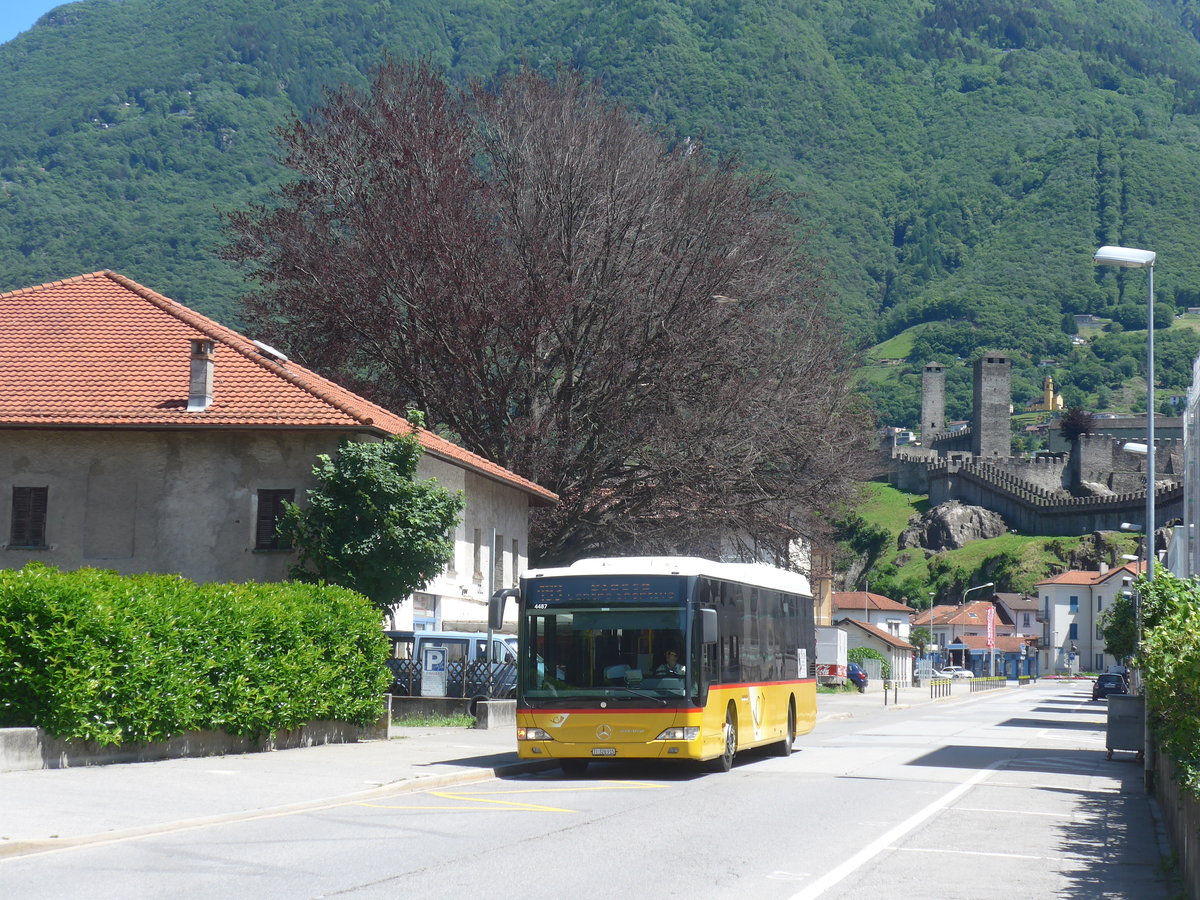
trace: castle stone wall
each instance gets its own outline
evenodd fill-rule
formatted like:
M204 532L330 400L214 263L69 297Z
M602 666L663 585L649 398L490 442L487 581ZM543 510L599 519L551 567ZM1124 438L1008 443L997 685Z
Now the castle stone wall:
M1069 473L1070 459L1065 456L1024 458L1020 457L997 458L989 459L989 464L1032 486L1051 493L1064 491L1069 483Z

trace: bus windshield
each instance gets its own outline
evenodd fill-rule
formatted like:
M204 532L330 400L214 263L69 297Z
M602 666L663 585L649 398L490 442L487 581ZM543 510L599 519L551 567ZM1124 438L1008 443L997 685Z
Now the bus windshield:
M527 623L528 638L522 662L522 693L526 698L583 697L660 701L695 695L696 669L689 662L684 610L678 607L660 608L629 607L613 609L562 609L530 611Z

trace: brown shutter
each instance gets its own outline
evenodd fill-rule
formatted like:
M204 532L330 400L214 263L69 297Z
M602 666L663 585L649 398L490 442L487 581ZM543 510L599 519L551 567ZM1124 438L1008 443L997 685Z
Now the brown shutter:
M258 491L258 509L256 523L256 549L264 550L291 549L289 545L283 543L276 529L277 523L284 511L284 502L294 502L295 491L291 489L264 489Z
M12 516L9 545L19 547L45 547L48 501L48 487L13 486Z

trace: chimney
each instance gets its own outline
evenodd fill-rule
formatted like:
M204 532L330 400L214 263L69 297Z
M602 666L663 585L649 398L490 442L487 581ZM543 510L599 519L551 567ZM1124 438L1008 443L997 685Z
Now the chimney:
M193 339L191 345L189 392L187 412L200 412L206 410L212 403L213 395L214 341L205 339Z

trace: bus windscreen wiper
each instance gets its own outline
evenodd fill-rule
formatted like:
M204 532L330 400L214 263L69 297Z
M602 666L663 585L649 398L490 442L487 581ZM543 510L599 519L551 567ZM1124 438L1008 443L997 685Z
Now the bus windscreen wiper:
M667 706L667 701L663 697L656 695L634 688L627 686L619 686L611 689L618 691L626 691L633 695L638 697L655 701L663 706Z

